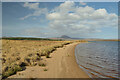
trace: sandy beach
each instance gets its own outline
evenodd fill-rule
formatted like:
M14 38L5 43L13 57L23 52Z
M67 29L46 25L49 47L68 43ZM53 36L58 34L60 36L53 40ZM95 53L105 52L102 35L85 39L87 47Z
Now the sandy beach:
M79 43L75 42L77 43L68 44L70 45L65 45L65 46L61 48L56 48L58 49L50 54L50 58L45 58L43 55L42 60L42 61L46 63L46 66L42 67L41 66L25 67L27 68L23 71L17 72L18 73L9 77L10 78L89 78L89 76L80 68L79 67L77 63L76 64L75 53L74 55L75 46Z

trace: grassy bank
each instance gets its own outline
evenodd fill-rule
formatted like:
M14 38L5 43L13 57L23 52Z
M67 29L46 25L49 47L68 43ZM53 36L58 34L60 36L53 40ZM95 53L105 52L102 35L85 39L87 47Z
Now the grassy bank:
M55 50L57 49L55 48L63 47L65 45L72 43L72 41L56 41L42 40L38 41L37 39L36 41L30 40L2 40L2 77L5 78L11 75L16 73L18 71L24 70L25 68L25 66L34 66L38 65L40 66L44 64L45 63L41 63L41 56L46 56L46 58L49 58L50 57L50 53L54 51Z
M8 40L43 40L56 41L62 41L62 39L54 39L42 38L33 38L27 37L29 38L25 37L4 37L1 39Z
M42 62L42 60L41 56L45 56L46 58L50 58L50 53L51 53L55 50L57 49L55 48L63 47L65 45L75 42L87 42L84 40L79 40L65 41L57 40L53 40L45 39L47 40L39 39L41 40L37 39L38 40L31 38L24 38L26 39L22 38L7 38L5 39L6 38L2 39L2 76L3 78L7 78L7 77L16 73L16 72L24 70L26 67L27 66L37 66L35 65L41 66L45 66L46 64Z

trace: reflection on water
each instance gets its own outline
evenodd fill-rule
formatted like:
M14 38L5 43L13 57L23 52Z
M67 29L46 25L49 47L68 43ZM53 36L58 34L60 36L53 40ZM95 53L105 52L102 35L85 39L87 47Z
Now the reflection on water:
M86 71L91 77L96 78L118 78L118 42L116 41L96 41L98 42L84 43L80 43L80 44L76 46L75 53L76 58L77 62L81 68L82 67L85 71L86 69Z

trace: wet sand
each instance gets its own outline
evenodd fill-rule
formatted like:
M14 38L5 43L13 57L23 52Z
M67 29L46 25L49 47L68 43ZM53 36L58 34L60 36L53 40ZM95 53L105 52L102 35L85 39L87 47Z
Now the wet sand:
M57 48L57 50L50 54L50 56L51 58L42 57L42 61L46 63L46 66L42 67L40 66L26 67L26 70L18 72L16 72L18 73L9 77L10 78L89 78L89 76L80 68L76 62L75 56L74 51L75 53L75 46L79 43L71 43L73 44L66 45L62 48Z

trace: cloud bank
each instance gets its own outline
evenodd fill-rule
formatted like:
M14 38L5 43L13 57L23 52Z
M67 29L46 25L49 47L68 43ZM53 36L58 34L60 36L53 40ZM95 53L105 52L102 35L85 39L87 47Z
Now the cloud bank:
M62 3L58 6L56 7L52 10L48 12L47 8L39 8L39 3L26 3L22 6L29 9L34 10L34 12L23 17L20 19L22 20L26 19L32 16L41 16L39 15L44 14L46 16L46 20L49 20L48 27L49 28L44 29L46 32L40 30L40 32L38 31L36 32L40 33L39 37L40 36L47 34L46 36L53 36L68 35L74 37L87 37L95 35L97 33L98 33L102 32L101 28L107 27L112 28L117 27L118 23L118 16L114 13L108 13L106 9L104 8L99 9L95 10L95 9L89 6L88 6L84 3L81 2L80 4L82 5L86 5L87 6L83 7L77 6L76 5L74 2L70 1L65 1L67 2ZM32 32L30 33L35 35L34 31L29 31Z

